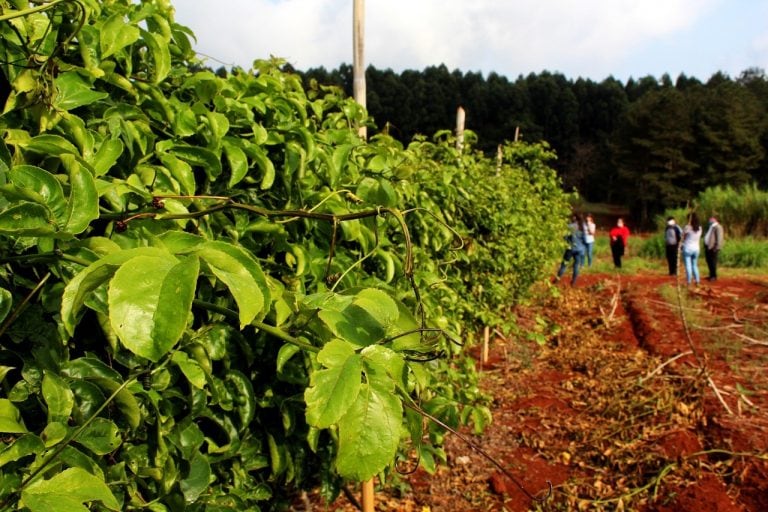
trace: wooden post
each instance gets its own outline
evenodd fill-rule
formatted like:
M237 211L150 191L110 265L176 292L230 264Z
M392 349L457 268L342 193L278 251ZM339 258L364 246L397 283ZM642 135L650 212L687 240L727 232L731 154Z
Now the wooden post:
M487 363L489 356L490 329L487 325L484 329L484 340L482 354L482 362L483 364Z
M517 142L519 139L520 131L520 127L518 126L517 125L515 129L514 142Z
M363 482L362 487L362 512L374 512L374 482L372 478Z
M366 108L366 86L365 75L364 52L364 0L354 0L353 9L353 95L356 102ZM363 139L367 139L367 127L363 125L358 128L358 133Z
M353 7L353 97L356 102L363 107L366 107L366 87L365 72L364 49L364 0L354 0ZM362 482L362 497L361 502L363 512L374 512L374 483L373 478ZM361 138L367 139L367 127L363 125L358 127L358 133Z
M496 175L499 176L503 161L503 148L501 144L500 143L497 147L497 158Z
M465 118L465 111L460 105L457 110L456 123L456 149L461 153L463 149L464 140Z

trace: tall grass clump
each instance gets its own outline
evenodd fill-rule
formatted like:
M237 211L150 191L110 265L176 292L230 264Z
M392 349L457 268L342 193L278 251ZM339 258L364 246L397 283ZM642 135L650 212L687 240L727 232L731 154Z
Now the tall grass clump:
M750 269L761 268L768 268L768 240L751 237L743 238L728 238L719 256L719 264L725 267ZM650 237L643 241L638 251L639 256L649 259L665 259L665 242L662 234ZM702 242L701 250L702 259L704 250Z
M638 251L638 255L645 258L665 258L665 243L663 234L660 235L655 235L648 238L643 241Z
M700 193L694 204L701 220L704 224L709 216L714 215L724 227L728 238L757 237L768 238L768 191L761 190L754 184L736 188L729 186L718 186L709 188Z
M742 268L764 268L768 267L768 241L764 240L756 239L752 237L728 240L719 255L719 262L723 267Z

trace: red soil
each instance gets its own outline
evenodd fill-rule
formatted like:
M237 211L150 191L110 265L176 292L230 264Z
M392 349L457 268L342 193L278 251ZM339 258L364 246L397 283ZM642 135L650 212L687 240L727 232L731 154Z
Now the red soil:
M412 488L406 492L383 491L377 494L376 510L428 511L633 510L649 512L768 511L768 280L748 277L722 278L713 284L690 289L660 274L624 275L586 274L581 276L575 288L560 282L551 298L515 310L522 333L538 330L547 342L541 345L513 336L492 340L488 361L478 361L483 389L492 397L493 422L481 436L466 435L503 467L503 471L454 435L446 438L447 465L431 476L421 469L406 478ZM320 510L353 510L347 499L342 498Z

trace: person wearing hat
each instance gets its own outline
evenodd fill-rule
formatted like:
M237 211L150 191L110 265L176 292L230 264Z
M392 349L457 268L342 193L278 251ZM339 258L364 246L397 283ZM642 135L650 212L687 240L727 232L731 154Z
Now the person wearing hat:
M668 264L668 272L670 276L675 276L677 273L677 265L678 251L682 237L682 229L678 226L674 217L668 217L665 232L665 239L666 257Z

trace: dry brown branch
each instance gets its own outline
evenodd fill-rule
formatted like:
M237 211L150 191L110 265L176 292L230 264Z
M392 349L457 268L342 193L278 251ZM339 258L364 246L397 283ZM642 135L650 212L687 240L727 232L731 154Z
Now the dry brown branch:
M679 359L688 355L692 355L694 353L691 351L686 351L675 356L669 359L657 367L652 371L640 380L641 385L645 381L653 376L659 372L665 367L675 361Z
M723 398L721 393L719 389L715 384L708 372L707 371L706 375L708 382L710 386L713 390L716 396L725 409L730 415L734 415L733 411L732 411Z
M748 342L756 345L767 346L768 346L768 341L760 340L750 337L741 333L738 333L734 332L733 334L742 339Z
M619 303L620 296L621 290L621 282L620 277L617 280L616 291L612 294L610 302L610 312L607 316L602 306L599 307L603 321L603 323L606 327L610 327Z
M720 392L710 375L705 361L698 352L693 342L691 332L691 328L686 317L683 304L681 279L678 273L676 284L677 300L679 308L679 315L682 322L684 332L686 340L697 363L703 375L705 375L710 386L718 399L725 409L730 415L734 414L722 397Z
M762 340L757 339L738 332L734 332L734 329L738 328L740 329L744 327L741 325L737 325L733 324L725 326L709 327L692 324L692 328L693 327L698 330L715 331L729 331L733 335L755 345L768 346L768 341Z

